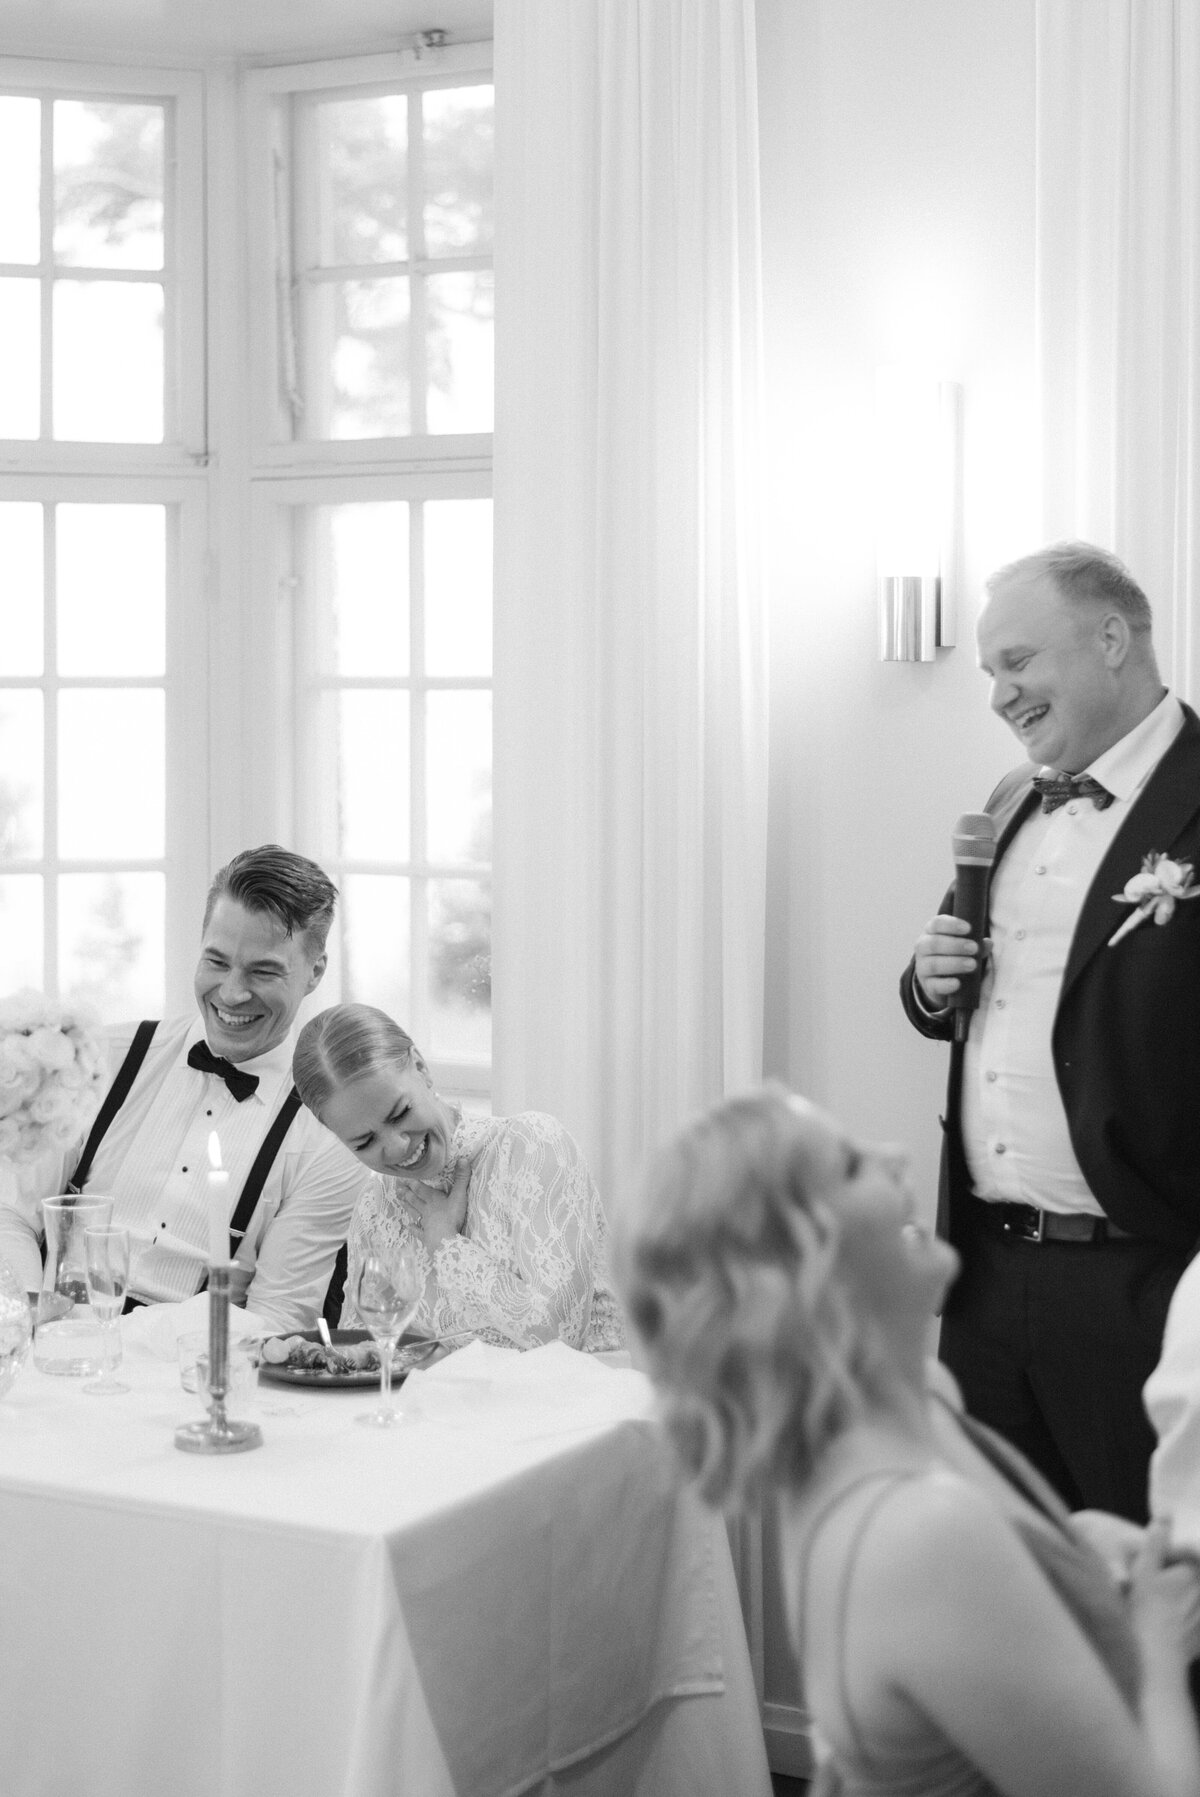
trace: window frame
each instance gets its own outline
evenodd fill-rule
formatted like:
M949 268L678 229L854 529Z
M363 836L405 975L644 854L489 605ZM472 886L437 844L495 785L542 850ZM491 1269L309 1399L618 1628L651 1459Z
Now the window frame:
M251 344L254 464L257 471L295 472L310 467L360 469L370 465L472 466L482 458L490 464L493 433L443 433L355 439L306 439L293 436L279 396L281 285L284 277L275 256L280 219L287 238L278 253L286 254L296 229L290 208L281 204L281 189L289 195L295 154L287 109L292 98L313 96L366 97L408 87L466 85L471 75L494 83L492 43L451 44L419 55L414 50L252 70L245 77L243 131L247 147L249 239L257 248L253 280L261 302L252 309Z
M194 673L206 665L204 582L207 506L203 481L144 477L133 482L127 476L25 475L0 470L0 503L16 500L51 505L66 503L161 504L167 509L166 632L163 676L64 676L47 666L40 675L4 675L3 688L57 694L64 690L162 687L167 709L163 869L165 884L164 999L167 1014L191 1006L190 971L194 959L197 921L192 900L208 883L206 834L194 828L195 818L206 816L206 754L196 753L208 736L205 685ZM43 717L46 836L40 856L3 864L5 874L38 874L48 883L43 892L45 990L58 992L58 935L53 883L63 873L158 870L158 861L62 857L51 825L57 811L54 705L48 705ZM48 617L43 626L49 641L54 626Z
M290 280L293 150L290 127L292 97L370 95L414 85L465 86L475 77L494 85L492 42L481 42L247 70L241 91L241 133L250 263L248 471L250 491L250 590L254 596L243 641L248 666L259 670L259 703L241 740L262 784L260 800L288 839L307 852L317 852L302 823L303 756L299 752L302 658L297 652L297 598L304 575L295 565L294 517L298 508L365 501L492 497L492 433L431 434L355 439L305 439L292 436L280 394L279 255L285 255ZM429 1067L440 1089L486 1107L493 1077L489 1058L432 1058ZM429 684L494 690L494 675L434 680ZM411 781L420 779L420 751L415 739ZM277 219L285 236L279 245Z
M0 94L25 94L42 99L98 99L137 102L159 99L171 102L171 124L164 141L164 267L164 441L160 444L85 442L72 440L0 438L0 471L38 472L127 470L131 473L197 466L206 460L204 242L204 77L199 71L0 57ZM4 269L30 276L30 267L4 264ZM44 285L47 270L39 263L36 278ZM42 388L44 405L47 382L43 355Z

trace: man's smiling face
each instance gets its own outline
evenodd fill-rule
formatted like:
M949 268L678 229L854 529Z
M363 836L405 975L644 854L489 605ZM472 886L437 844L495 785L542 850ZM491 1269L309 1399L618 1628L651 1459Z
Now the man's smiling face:
M992 678L990 704L1015 733L1030 761L1072 773L1080 772L1122 736L1127 728L1122 711L1119 663L1114 663L1105 622L1110 615L1102 605L1070 604L1061 598L1051 577L1044 575L1000 587L992 594L981 615L978 628L979 666Z
M216 899L203 935L193 987L209 1045L215 1053L236 1064L266 1053L282 1041L290 1029L302 1001L318 985L327 961L323 950L314 954L304 934L290 935L270 912L249 910L225 892Z

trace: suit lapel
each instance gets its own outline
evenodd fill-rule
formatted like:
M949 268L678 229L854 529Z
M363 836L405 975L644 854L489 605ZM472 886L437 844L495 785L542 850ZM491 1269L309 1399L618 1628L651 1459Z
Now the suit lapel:
M1120 893L1130 877L1139 872L1146 854L1167 852L1200 808L1200 721L1186 704L1183 728L1150 777L1100 865L1083 903L1064 972L1062 986L1063 996L1094 953L1104 945L1129 913L1128 905L1117 903L1113 895Z

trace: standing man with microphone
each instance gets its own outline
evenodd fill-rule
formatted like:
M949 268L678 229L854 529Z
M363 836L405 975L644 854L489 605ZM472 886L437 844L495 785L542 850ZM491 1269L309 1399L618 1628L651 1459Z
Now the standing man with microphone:
M978 627L979 663L991 682L991 705L1019 739L1030 763L1007 775L986 805L997 835L987 908L970 921L948 897L922 934L900 987L907 1016L926 1037L952 1040L938 1223L960 1251L964 1267L943 1314L940 1354L960 1383L968 1410L1019 1446L1073 1507L1102 1508L1144 1521L1151 1435L1140 1391L1157 1361L1170 1294L1200 1238L1200 904L1187 899L1190 866L1200 874L1200 721L1159 680L1146 597L1116 557L1085 543L1062 543L1009 564L990 578Z

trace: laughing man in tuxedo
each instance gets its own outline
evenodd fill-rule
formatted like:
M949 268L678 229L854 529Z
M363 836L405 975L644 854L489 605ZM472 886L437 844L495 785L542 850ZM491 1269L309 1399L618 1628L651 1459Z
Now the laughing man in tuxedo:
M196 1011L187 1016L112 1028L104 1033L111 1084L88 1137L67 1158L53 1189L112 1195L114 1224L129 1229L134 1250L130 1289L134 1304L182 1304L202 1290L207 1279L210 1211L209 1141L215 1134L229 1178L226 1227L234 1296L264 1329L288 1331L315 1324L365 1175L350 1153L301 1106L291 1082L294 1023L302 1001L322 980L337 891L318 864L273 844L240 853L215 875L208 894L194 983ZM0 1203L0 1251L31 1287L41 1284L41 1215L33 1194L22 1194L15 1203Z
M1031 763L1006 776L988 802L998 834L982 992L965 1043L952 1046L938 1221L964 1259L943 1319L940 1352L962 1387L968 1410L1019 1446L1071 1503L1144 1519L1151 1435L1140 1391L1156 1362L1171 1293L1200 1236L1200 903L1183 899L1136 916L1125 887L1155 856L1200 867L1200 719L1163 687L1155 662L1148 600L1116 558L1088 544L1067 542L1025 557L991 576L978 628L979 661L991 682L991 705L1019 739ZM946 1004L982 950L946 899L920 938L900 986L909 1020L929 1038L951 1039L954 1013ZM1160 887L1179 884L1169 865L1157 871Z

